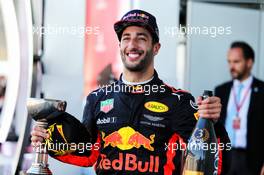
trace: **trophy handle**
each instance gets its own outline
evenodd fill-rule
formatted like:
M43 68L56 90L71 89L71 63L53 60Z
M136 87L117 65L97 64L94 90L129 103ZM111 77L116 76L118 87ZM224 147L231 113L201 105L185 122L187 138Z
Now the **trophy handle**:
M42 144L36 147L35 148L35 160L32 164L30 168L30 169L27 170L26 175L52 175L52 173L50 169L48 167L48 154L46 148L46 144ZM36 122L36 126L40 127L41 128L47 129L48 123L46 120L47 119L41 119Z

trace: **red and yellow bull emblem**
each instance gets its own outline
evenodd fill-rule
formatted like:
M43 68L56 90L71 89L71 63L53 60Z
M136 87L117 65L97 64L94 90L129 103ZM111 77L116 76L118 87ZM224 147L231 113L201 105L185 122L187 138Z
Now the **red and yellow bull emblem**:
M137 15L137 16L141 16L140 17L149 19L149 16L145 15L147 14L140 13L138 14Z
M128 126L129 127L124 127L119 129L119 130L112 133L107 136L106 137L104 132L102 132L102 139L104 142L104 147L110 146L120 148L118 149L124 150L128 150L134 148L140 148L141 146L150 151L154 151L154 148L150 145L154 143L155 134L150 135L149 138L146 137L139 132L136 131L132 128Z
M159 170L159 156L150 155L148 159L141 160L138 156L134 154L124 153L119 153L118 158L112 159L108 158L106 154L101 154L101 159L98 165L98 168L107 170L112 169L119 171L123 170L128 171L149 172L153 172L157 173ZM119 129L119 130L112 133L107 136L102 131L102 139L104 142L104 147L110 146L118 148L122 150L128 150L134 148L138 148L142 147L150 151L155 151L151 144L155 143L154 142L155 134L150 135L149 138L144 136L139 132L128 126Z
M144 106L145 108L153 112L159 112L157 113L167 112L169 110L168 106L165 105L165 104L158 102L154 101L150 101L144 104Z

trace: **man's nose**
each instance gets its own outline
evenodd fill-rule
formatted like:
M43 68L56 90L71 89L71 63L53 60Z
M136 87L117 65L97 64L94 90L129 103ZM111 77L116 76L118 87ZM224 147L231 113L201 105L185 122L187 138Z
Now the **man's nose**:
M135 39L131 39L129 43L128 44L128 48L131 49L136 49L138 47L137 42Z

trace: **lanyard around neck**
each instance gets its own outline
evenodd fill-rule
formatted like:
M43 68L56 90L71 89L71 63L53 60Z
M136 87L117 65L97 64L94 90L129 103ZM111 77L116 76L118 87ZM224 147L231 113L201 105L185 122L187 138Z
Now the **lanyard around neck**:
M237 100L237 94L235 92L234 86L232 87L233 97L234 95L234 100L236 108L237 113L239 113L239 112L243 105L248 95L251 88L252 82L248 87L245 93L245 94L242 99L241 103L240 104Z

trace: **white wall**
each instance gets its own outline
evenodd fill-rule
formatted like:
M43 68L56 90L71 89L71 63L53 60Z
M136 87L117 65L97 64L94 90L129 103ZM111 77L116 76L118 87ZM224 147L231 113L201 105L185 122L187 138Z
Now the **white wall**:
M231 26L232 34L218 35L218 37L212 37L212 35L192 35L188 38L187 45L189 66L187 79L186 88L190 90L195 96L201 95L204 89L214 89L215 86L231 78L229 73L226 55L231 43L236 40L243 40L249 43L254 48L256 55L256 60L253 72L253 74L259 76L258 71L260 63L259 45L260 29L260 11L256 9L250 9L218 4L195 2L189 1L188 6L188 14L187 23L191 26L209 27L214 26L221 26L226 27Z
M258 75L263 81L264 79L264 32L263 34L264 28L264 6L262 7L261 18L260 16L261 20L260 33L259 32L260 36L259 49L260 50L259 59L258 57L259 61Z
M43 59L46 73L45 71L42 84L44 93L46 98L62 99L68 101L67 111L80 119L82 118L82 111L83 109L82 104L83 82L83 60L84 38L80 35L74 35L68 32L63 33L63 32L57 34L54 30L52 34L51 30L49 33L44 36L44 44L45 50ZM73 0L46 0L45 22L45 26L59 29L59 27L64 27L69 28L73 27L77 28L85 25L85 0L71 1ZM75 166L64 164L50 158L49 161L51 170L57 175L80 175L80 168Z
M45 72L43 80L43 90L46 98L52 98L65 99L68 103L67 110L78 117L82 115L83 70L83 60L84 38L80 35L75 35L68 32L61 32L57 34L54 32L50 32L44 36L44 47L45 47L43 60L45 69ZM58 1L47 0L46 3L45 26L53 29L55 28L59 30L60 27L72 28L73 27L77 28L85 25L85 0L75 1L74 4L72 0L56 0Z

